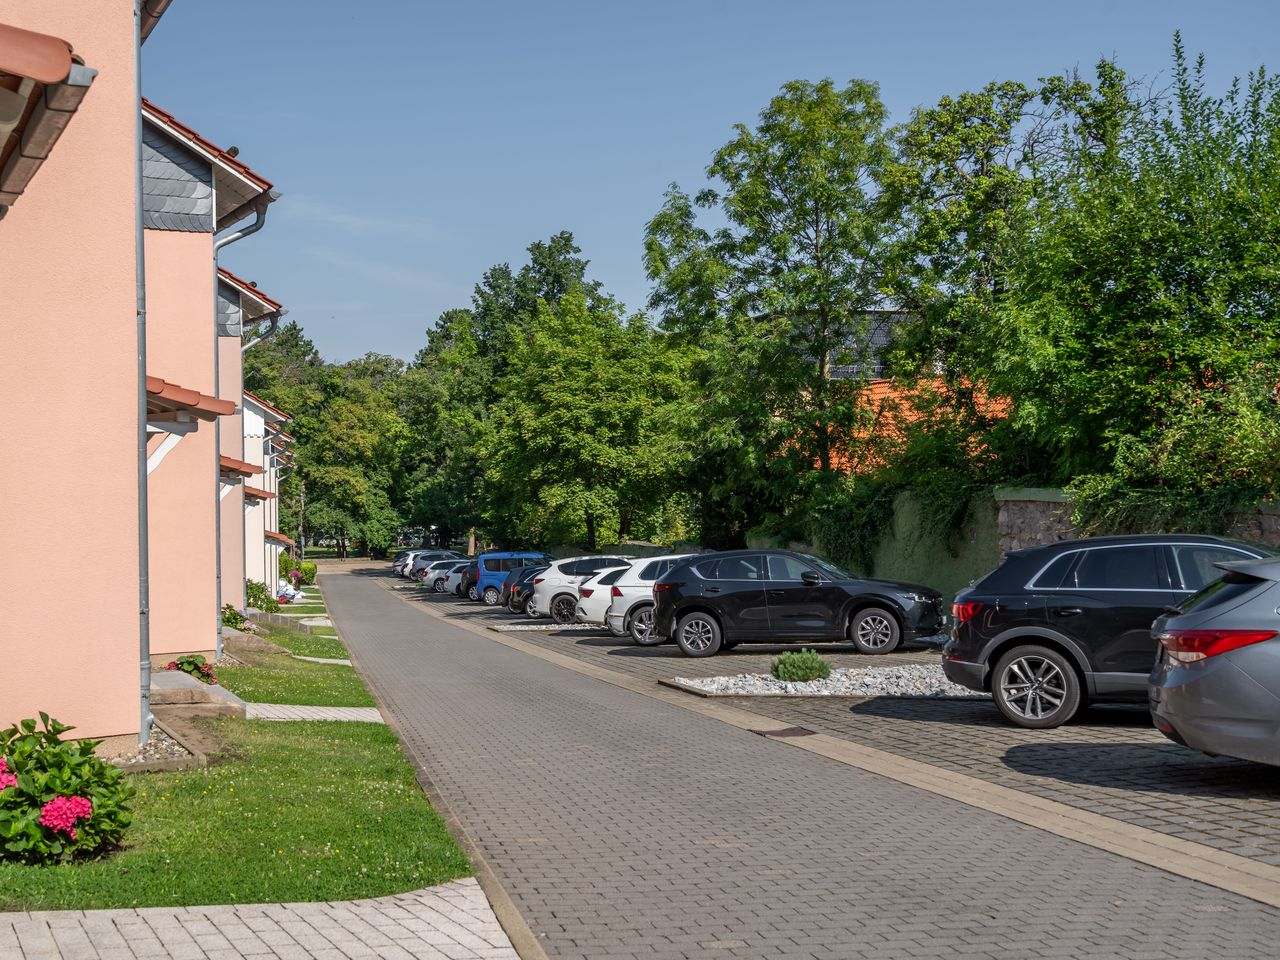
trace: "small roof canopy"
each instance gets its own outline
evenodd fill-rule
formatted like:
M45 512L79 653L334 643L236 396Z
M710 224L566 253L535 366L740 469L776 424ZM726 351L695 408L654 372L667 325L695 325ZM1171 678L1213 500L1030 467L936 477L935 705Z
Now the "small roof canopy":
M264 536L268 539L292 548L295 544L294 540L276 531L265 531Z
M0 23L0 218L27 187L76 112L97 73L74 55L71 45L61 39Z
M179 413L187 414L196 419L211 421L218 417L235 413L235 404L164 380L158 377L148 375L146 379L148 415Z
M254 464L239 460L222 454L219 458L220 474L224 476L250 476L262 473L262 468Z
M268 315L282 311L283 307L279 302L261 292L254 282L244 280L222 267L218 269L218 277L239 293L244 324L252 323Z
M256 405L262 412L266 421L277 422L287 422L293 419L290 415L261 398L245 390L243 394L245 399Z
M277 496L273 493L260 488L255 487L245 484L244 489L244 495L262 500L273 499Z

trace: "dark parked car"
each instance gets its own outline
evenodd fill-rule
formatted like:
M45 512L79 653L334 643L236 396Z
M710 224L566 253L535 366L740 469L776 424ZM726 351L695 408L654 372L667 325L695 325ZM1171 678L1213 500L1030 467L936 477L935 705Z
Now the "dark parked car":
M456 590L457 596L468 598L472 600L479 600L477 585L479 578L479 566L477 560L472 560L463 570L460 582Z
M1157 647L1150 630L1157 616L1216 578L1215 563L1264 557L1266 550L1244 542L1197 535L1145 535L1071 540L1009 553L998 569L955 597L951 637L943 650L943 668L949 679L972 689L990 691L998 708L1012 723L1031 728L1050 728L1068 721L1090 701L1144 701Z
M532 597L533 588L532 581L536 575L547 569L547 565L538 565L516 568L512 569L503 584L501 602L513 613L527 613L527 606Z
M938 633L944 624L941 593L929 587L889 581L854 578L826 561L789 551L741 550L700 555L681 561L654 583L654 632L663 637L673 637L684 654L701 658L744 642L780 642L851 641L864 654L888 653L904 641Z
M1150 681L1150 709L1156 727L1170 739L1210 755L1222 755L1280 766L1280 559L1221 563L1224 575L1181 604L1177 613L1159 618L1153 626L1153 635L1161 647Z

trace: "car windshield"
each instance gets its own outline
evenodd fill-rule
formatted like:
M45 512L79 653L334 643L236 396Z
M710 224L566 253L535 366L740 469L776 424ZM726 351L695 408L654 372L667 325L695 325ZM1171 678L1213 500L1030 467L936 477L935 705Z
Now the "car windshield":
M801 554L802 558L817 567L823 574L835 580L843 580L854 579L850 574L828 561L809 555Z

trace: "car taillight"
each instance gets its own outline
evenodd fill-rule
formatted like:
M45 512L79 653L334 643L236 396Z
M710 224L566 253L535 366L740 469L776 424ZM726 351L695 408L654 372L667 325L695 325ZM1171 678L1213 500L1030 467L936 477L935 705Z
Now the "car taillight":
M979 613L983 607L983 603L976 601L970 601L962 603L953 603L952 608L952 615L958 623L966 623Z
M670 583L663 583L659 582L654 584L653 590L655 593L672 589L674 585Z
M617 598L618 597L622 597L623 595L622 591L616 586L611 587L611 597Z
M1159 641L1172 658L1183 663L1197 662L1249 645L1271 639L1277 635L1277 631L1234 629L1200 630L1169 630L1159 635Z
M532 582L535 586L543 582L545 578L534 578Z
M590 597L594 591L592 588L579 588L579 595L584 598Z

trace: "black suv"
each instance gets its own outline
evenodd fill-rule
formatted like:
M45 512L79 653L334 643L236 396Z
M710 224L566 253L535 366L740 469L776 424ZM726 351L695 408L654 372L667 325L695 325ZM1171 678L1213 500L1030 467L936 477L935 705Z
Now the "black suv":
M788 551L766 550L741 550L699 555L680 561L654 583L654 633L675 639L682 652L692 657L706 657L743 642L850 641L864 654L890 653L902 641L937 634L943 627L942 595L932 588L905 583L854 578L825 560Z
M1093 538L1067 541L1009 553L999 568L955 597L950 641L943 647L943 668L949 679L972 689L990 691L998 708L1011 722L1027 728L1052 728L1069 720L1091 700L1144 701L1158 646L1150 631L1155 618L1218 576L1214 563L1267 556L1269 551L1245 542L1209 536L1171 534Z

